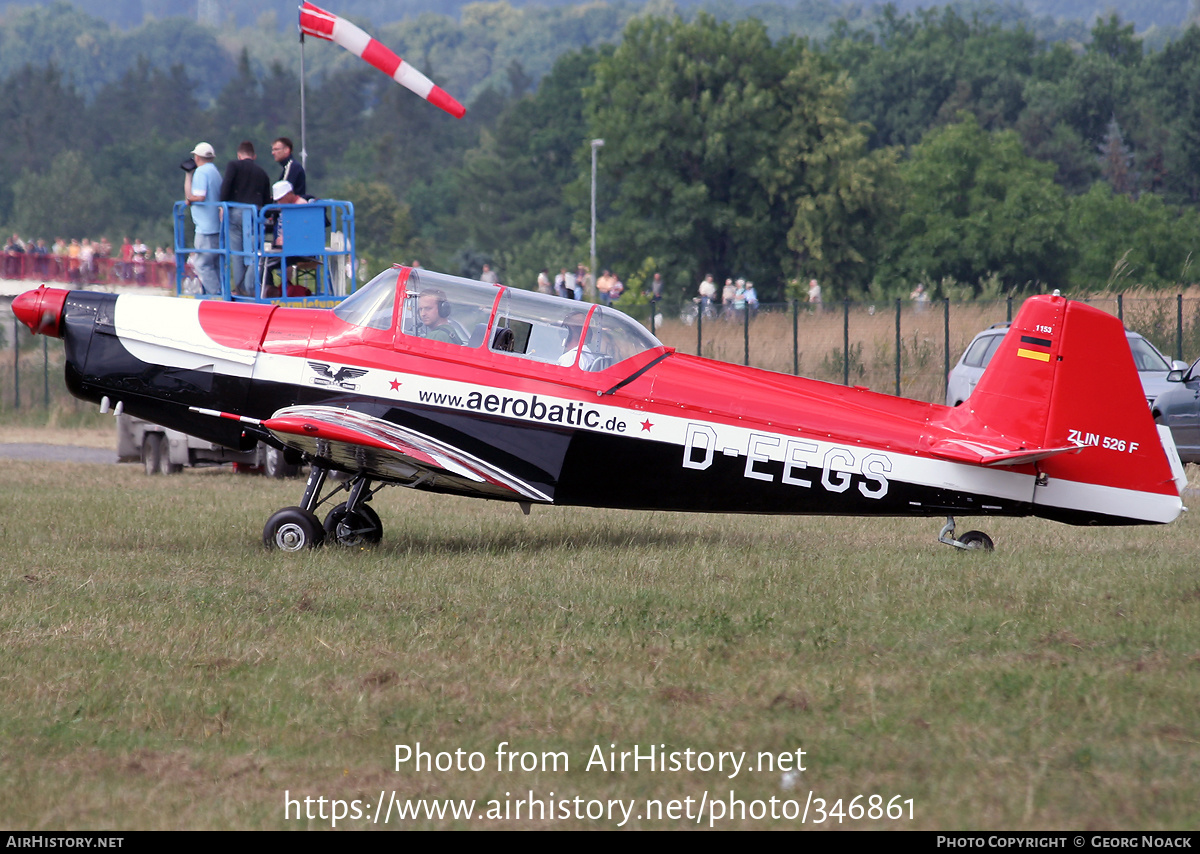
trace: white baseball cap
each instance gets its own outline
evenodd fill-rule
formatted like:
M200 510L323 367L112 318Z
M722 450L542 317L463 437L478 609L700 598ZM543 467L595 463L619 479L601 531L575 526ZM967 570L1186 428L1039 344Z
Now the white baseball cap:
M215 158L215 151L212 145L206 142L201 142L195 147L191 153L194 155L206 158Z
M277 201L294 191L293 185L288 181L282 180L275 183L272 188L273 199Z

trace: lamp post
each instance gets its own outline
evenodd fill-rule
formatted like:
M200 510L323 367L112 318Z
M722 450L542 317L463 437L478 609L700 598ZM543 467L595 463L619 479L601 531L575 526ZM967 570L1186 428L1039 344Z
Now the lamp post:
M603 139L592 139L591 144L591 212L590 272L594 285L597 275L596 224L596 201L597 151L605 144Z

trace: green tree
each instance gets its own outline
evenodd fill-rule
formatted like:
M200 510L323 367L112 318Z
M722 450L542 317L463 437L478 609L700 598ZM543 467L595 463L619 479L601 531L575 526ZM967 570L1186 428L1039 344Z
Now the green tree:
M68 150L55 158L47 170L41 173L28 173L18 180L14 189L15 200L13 222L21 233L52 239L57 236L72 238L94 237L103 233L110 224L114 201L107 189L99 185L81 153Z
M238 143L243 139L251 139L258 146L265 142L266 132L263 111L264 107L261 83L251 64L248 49L242 48L234 75L222 88L216 100L216 114L223 126L229 130L230 136L238 137Z
M1092 154L1093 148L1087 144L1079 131L1064 119L1067 108L1059 83L1053 81L1031 80L1026 88L1027 107L1015 126L1022 138L1027 152L1039 160L1053 164L1056 169L1055 180L1070 193L1084 193L1099 176L1099 162Z
M131 143L156 131L181 142L197 137L178 153L181 157L194 146L208 129L204 114L194 94L194 88L181 65L164 68L155 67L143 56L118 80L102 88L86 112L86 119L91 139L95 144Z
M1181 36L1158 53L1148 56L1143 66L1146 77L1145 89L1148 101L1154 105L1155 115L1160 119L1161 163L1152 165L1146 170L1154 179L1154 187L1172 202L1200 203L1200 135L1196 130L1200 125L1200 28L1193 23Z
M579 154L587 145L587 128L580 91L591 83L598 52L587 48L562 56L534 94L518 99L505 110L492 130L484 133L478 147L467 153L455 177L461 198L456 212L467 241L500 264L506 280L530 286L541 269L577 263L580 253L571 250L573 212L579 199L567 189L580 178Z
M350 181L334 187L334 197L353 202L355 213L355 235L359 253L370 261L373 274L390 265L402 261L407 262L413 232L411 216L408 206L398 202L392 190L381 182Z
M1119 290L1138 285L1157 287L1184 281L1196 246L1200 244L1200 213L1193 209L1181 209L1166 205L1158 195L1145 193L1135 200L1116 192L1107 183L1097 182L1087 194L1071 199L1067 229L1071 240L1078 247L1079 257L1071 272L1070 283L1075 289L1094 290L1107 286Z
M853 229L840 230L847 215L861 215L870 193L847 192L846 178L871 172L851 166L859 155L861 130L838 117L844 85L802 42L788 39L772 45L762 24L748 20L730 26L703 14L693 21L635 18L615 52L597 64L595 85L586 90L591 136L607 139L600 158L602 183L608 203L600 236L603 257L633 270L649 255L659 260L669 287L690 290L706 272L721 278L742 274L760 283L760 298L776 299L799 262L819 257L840 264L826 235L854 236Z
M1124 66L1136 66L1142 61L1143 51L1140 41L1135 37L1133 24L1122 25L1120 17L1113 11L1107 19L1098 19L1092 29L1092 40L1086 47L1087 52L1104 55Z
M45 170L50 160L78 141L75 131L78 119L84 108L83 100L70 85L66 83L60 70L52 64L39 67L26 64L4 82L3 87L6 97L0 100L0 183L0 222L8 220L12 210L14 185L22 175Z
M8 76L26 64L40 65L51 64L62 71L66 79L87 95L93 94L98 86L116 77L125 58L123 52L115 48L117 40L106 21L83 14L67 2L56 2L46 6L20 9L10 17L6 17L0 30L0 74Z
M887 262L881 270L881 280L899 291L907 291L913 282L925 277L937 281L948 276L962 283L976 284L990 274L996 274L1008 289L1015 290L1033 285L1064 286L1073 252L1066 230L1067 203L1062 190L1053 181L1054 167L1025 156L1015 131L986 132L971 114L964 114L958 124L932 130L900 169L908 192L903 211L891 236Z
M1030 154L1057 165L1057 181L1073 193L1083 193L1099 175L1101 163L1095 157L1098 148L1107 144L1112 121L1124 128L1140 129L1138 133L1129 134L1121 143L1127 143L1141 165L1148 158L1139 155L1138 148L1144 144L1148 156L1153 154L1156 137L1161 135L1159 123L1149 108L1153 101L1146 86L1140 42L1133 38L1132 27L1122 26L1115 15L1094 24L1091 41L1081 57L1059 45L1038 59L1025 89L1026 107L1017 124ZM1143 170L1151 182L1162 170L1149 163Z
M114 30L107 21L84 14L69 2L56 2L39 8L21 9L0 23L0 75L8 75L25 63L43 64L52 61L86 97L92 97L103 87L117 79L143 58L156 68L166 68L176 64L184 66L200 97L206 101L213 96L228 77L230 58L218 42L214 31L182 17L152 18L136 28L128 31Z
M849 115L873 126L872 146L915 145L930 127L953 122L959 111L973 111L986 128L1010 127L1024 106L1023 89L1038 51L1036 38L1025 26L1006 27L978 16L968 21L951 7L929 9L903 16L890 4L884 7L873 32L841 30L827 47L833 61L852 73L855 85Z
M867 285L882 247L882 224L897 212L900 191L897 167L898 151L890 148L867 153L868 126L851 123L843 113L846 82L821 73L811 53L785 79L786 103L804 106L793 110L779 137L776 158L776 179L767 187L785 200L794 214L787 236L788 247L795 253L794 272L819 278L825 283L827 296L834 297Z

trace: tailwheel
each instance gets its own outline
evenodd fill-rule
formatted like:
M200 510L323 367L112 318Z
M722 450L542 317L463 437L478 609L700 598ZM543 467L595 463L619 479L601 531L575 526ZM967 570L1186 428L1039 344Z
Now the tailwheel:
M344 502L331 510L324 520L324 532L331 542L348 547L362 547L374 545L381 541L383 532L381 520L373 509L368 504L360 502L354 510L350 510L348 502Z
M960 537L958 541L962 548L969 550L980 550L989 552L994 551L994 544L991 538L986 534L979 531L973 530L967 532Z
M299 507L288 507L280 510L271 516L264 527L263 540L268 549L279 549L283 551L296 552L318 547L324 542L325 531L316 515Z
M960 537L955 538L955 521L953 517L948 517L945 525L939 534L938 541L943 544L950 545L961 550L974 550L990 552L994 551L994 543L988 535L980 531L972 530L965 533Z

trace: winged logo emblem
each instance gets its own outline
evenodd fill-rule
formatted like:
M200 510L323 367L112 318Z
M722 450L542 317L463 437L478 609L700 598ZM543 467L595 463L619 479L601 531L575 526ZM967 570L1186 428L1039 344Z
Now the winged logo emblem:
M314 361L307 362L317 375L313 381L316 386L335 386L352 391L357 389L357 384L349 382L368 373L367 369L347 367L341 367L334 373L329 363Z

